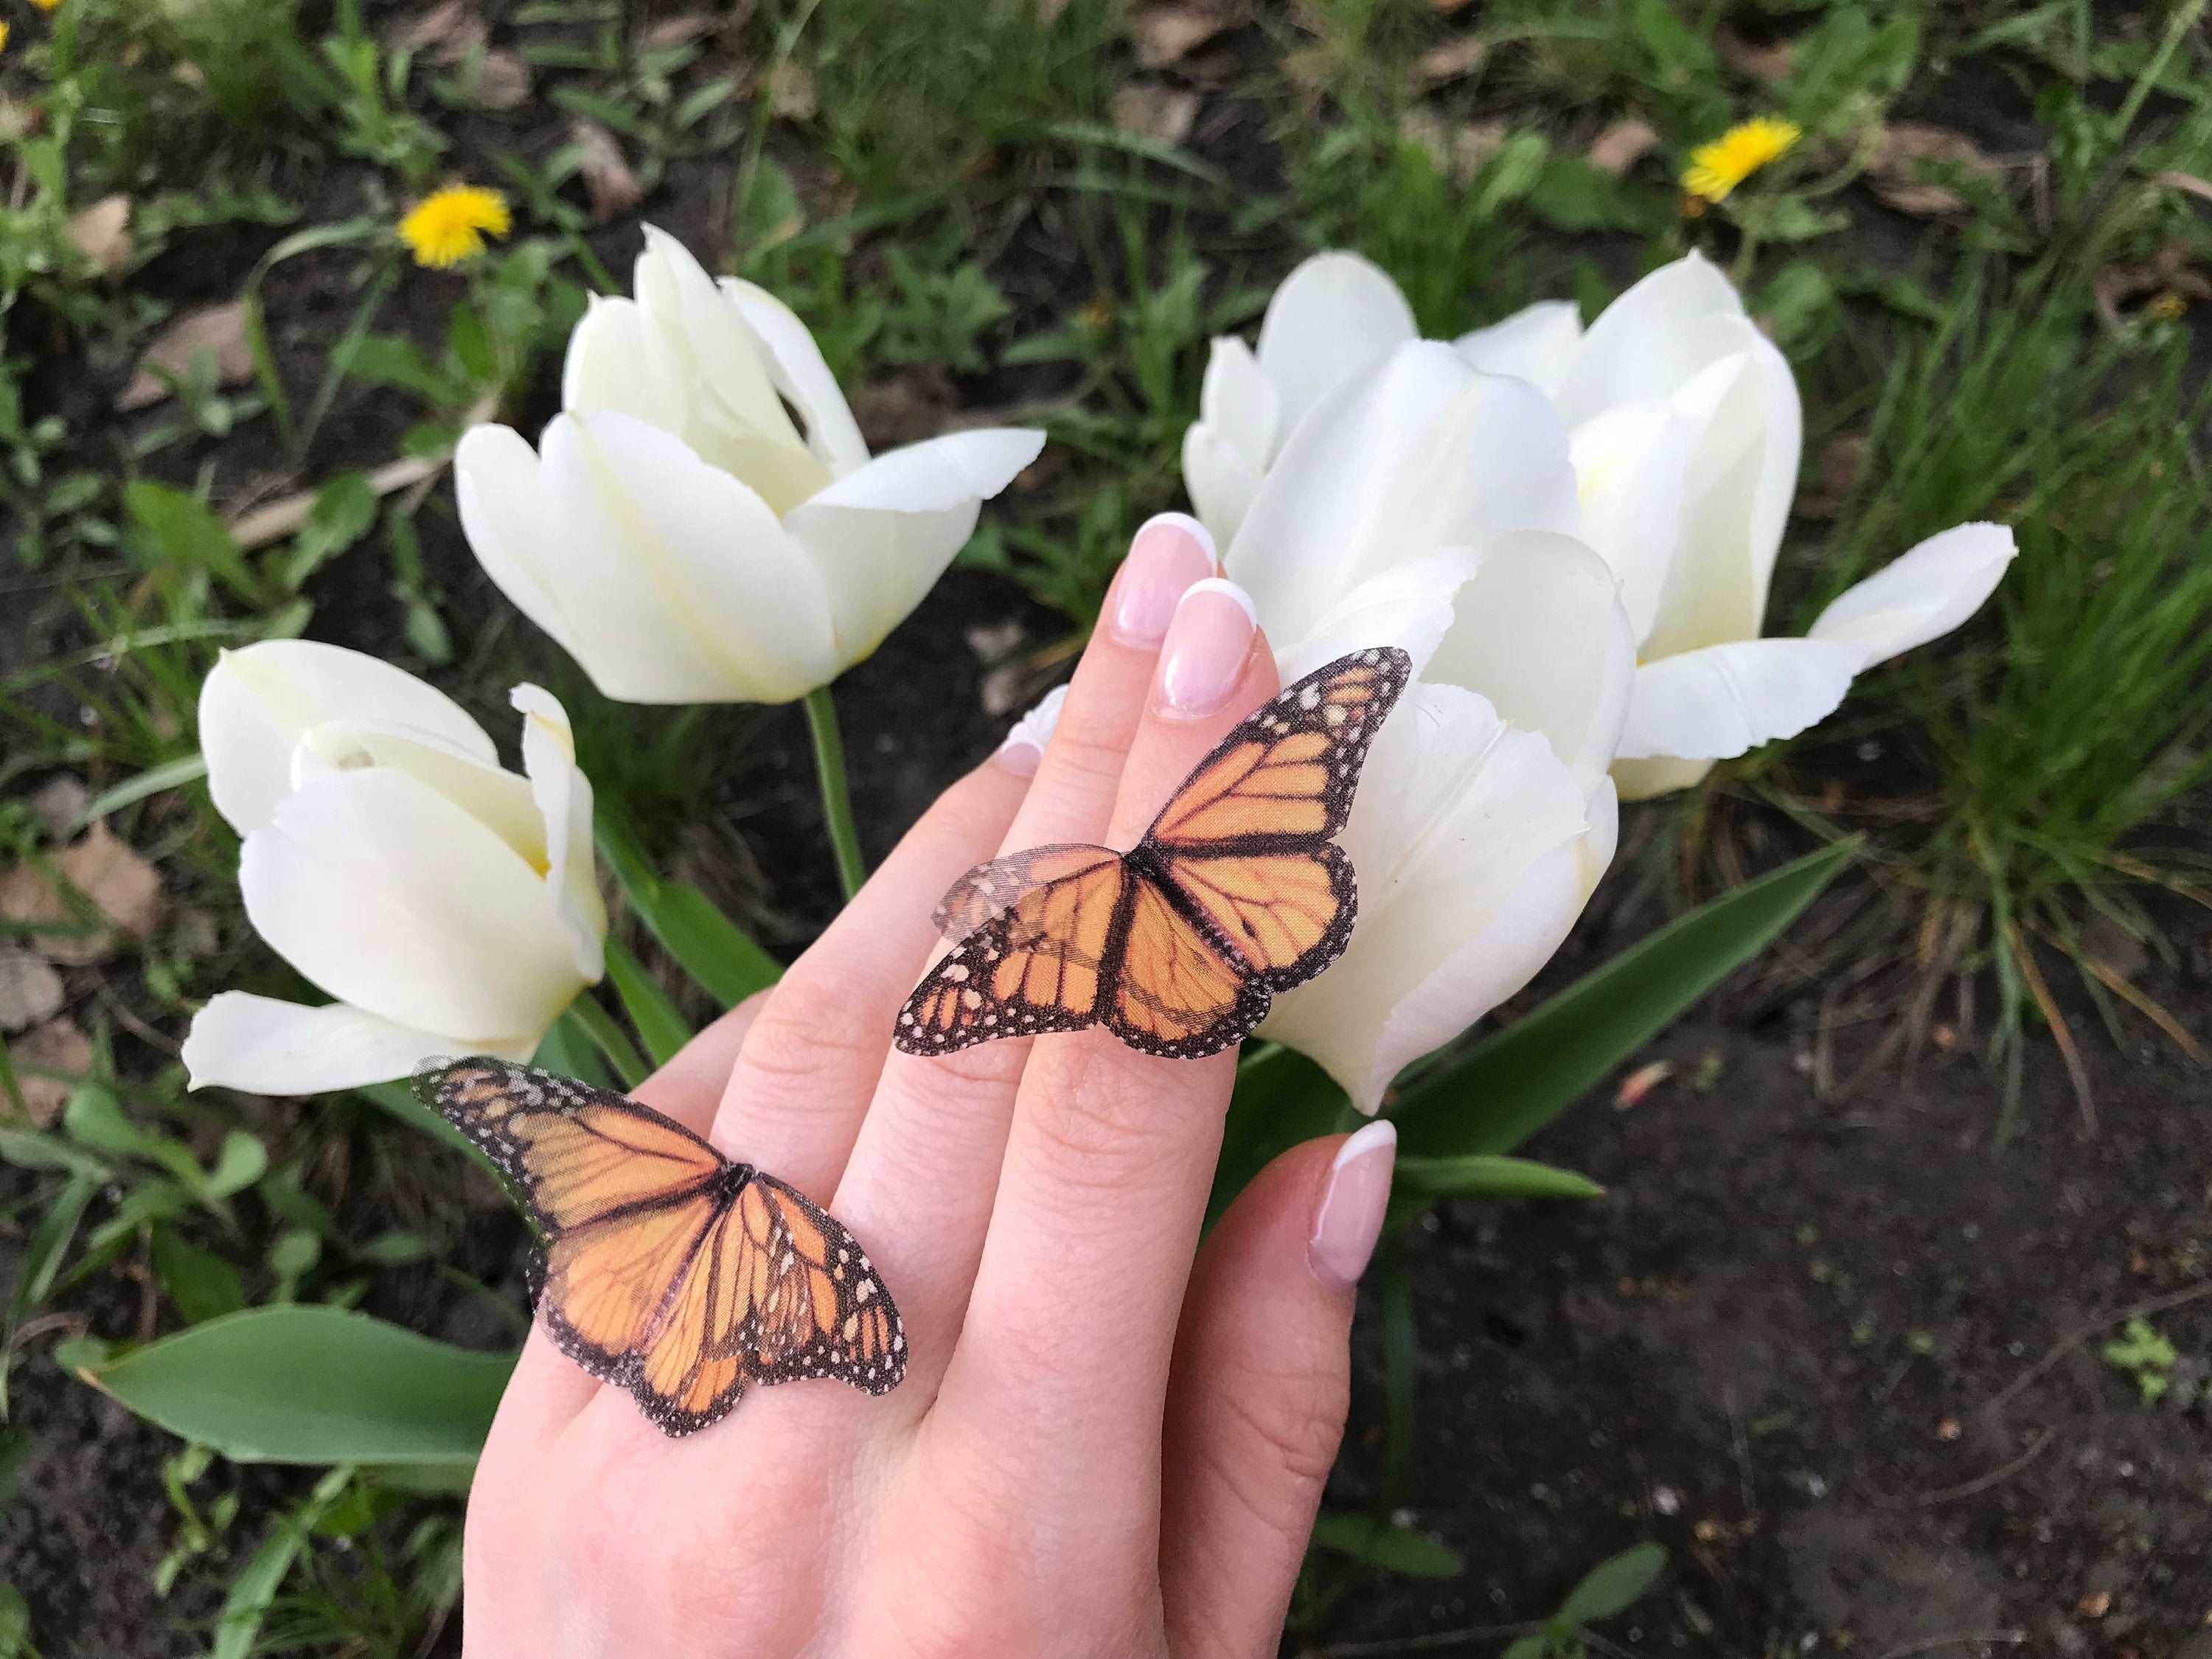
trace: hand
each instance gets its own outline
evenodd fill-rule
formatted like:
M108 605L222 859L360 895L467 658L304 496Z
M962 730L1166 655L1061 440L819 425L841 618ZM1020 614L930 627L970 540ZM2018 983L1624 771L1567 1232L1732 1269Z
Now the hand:
M685 1441L664 1438L623 1391L596 1383L533 1330L497 1415L471 1491L465 1544L465 1647L471 1657L782 1656L1272 1655L1345 1418L1352 1293L1383 1218L1395 1145L1388 1123L1294 1149L1268 1166L1200 1248L1200 1226L1236 1070L1233 1054L1186 1062L1142 1056L1102 1031L991 1042L939 1059L892 1053L894 1018L936 945L930 912L956 876L1000 852L1066 840L1129 845L1198 759L1278 686L1272 659L1238 595L1216 587L1182 596L1215 562L1190 520L1167 518L1139 532L1046 750L1011 745L942 795L853 902L775 988L725 1016L636 1091L639 1097L825 1203L863 1243L900 1304L911 1352L904 1384L882 1399L823 1382L751 1389L728 1419Z

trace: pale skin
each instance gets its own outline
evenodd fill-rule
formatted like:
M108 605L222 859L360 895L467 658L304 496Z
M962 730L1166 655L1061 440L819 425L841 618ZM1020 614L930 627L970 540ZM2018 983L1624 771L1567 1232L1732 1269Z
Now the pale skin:
M1012 745L945 791L839 918L774 988L723 1017L638 1090L636 1097L825 1203L862 1243L899 1303L911 1353L905 1382L880 1399L825 1381L752 1389L726 1419L685 1440L664 1438L625 1392L595 1382L534 1329L499 1410L470 1496L465 1547L465 1650L471 1659L635 1656L1271 1656L1345 1419L1353 1287L1381 1227L1393 1147L1387 1127L1300 1146L1270 1164L1201 1244L1200 1227L1234 1076L1234 1054L1184 1062L1140 1055L1101 1031L999 1042L927 1060L892 1052L896 1014L937 947L931 908L956 876L999 853L1066 840L1128 847L1196 761L1278 686L1272 659L1235 593L1190 586L1214 570L1211 549L1188 520L1164 519L1139 532L1045 752Z

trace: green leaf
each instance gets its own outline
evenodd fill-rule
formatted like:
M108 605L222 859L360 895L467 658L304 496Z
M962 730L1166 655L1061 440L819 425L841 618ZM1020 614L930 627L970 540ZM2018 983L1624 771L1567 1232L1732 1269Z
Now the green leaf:
M316 1305L252 1309L210 1321L149 1345L80 1364L79 1375L143 1418L240 1462L454 1464L477 1455L515 1356L464 1350L362 1315Z
M778 980L781 968L694 886L654 876L629 835L604 813L597 823L597 843L635 913L690 975L727 1007Z
M633 953L617 941L610 938L605 944L606 968L626 1013L655 1066L665 1065L694 1035L674 1003L655 982Z
M1523 1635L1516 1639L1500 1655L1500 1659L1545 1659L1547 1649L1547 1638L1541 1632Z
M1312 1539L1315 1545L1395 1572L1421 1577L1457 1577L1465 1571L1463 1559L1454 1549L1424 1534L1369 1516L1325 1513L1316 1520Z
M21 1593L10 1585L0 1584L0 1659L16 1659L27 1652L30 1618L28 1606Z
M380 502L368 474L354 470L332 477L319 492L283 571L285 590L295 592L325 561L352 546L374 526Z
M1580 1174L1534 1161L1492 1155L1474 1155L1452 1158L1402 1158L1396 1164L1395 1178L1402 1187L1427 1195L1488 1198L1595 1198L1603 1195L1604 1188Z
M234 595L258 611L265 608L263 592L223 520L203 501L189 493L146 480L137 480L126 486L123 497L133 529L132 544L150 569L169 568L185 573L205 572L230 589Z
M76 815L68 829L72 836L94 821L151 796L198 780L206 775L206 763L204 757L197 751L149 768L94 796Z
M237 1268L229 1261L190 1242L168 1225L157 1225L151 1229L150 1254L154 1270L178 1311L189 1325L240 1311L246 1304L244 1288Z
M76 1174L56 1193L25 1249L9 1306L7 1323L11 1332L41 1302L51 1289L74 1240L86 1207L101 1183L100 1176Z
M257 1650L257 1638L264 1616L317 1524L351 1484L352 1470L341 1468L325 1477L305 1504L290 1514L281 1517L232 1583L217 1620L217 1632L210 1659L246 1659Z
M1662 1546L1650 1541L1632 1547L1602 1562L1589 1572L1570 1594L1558 1614L1561 1622L1577 1626L1620 1614L1644 1595L1667 1565L1667 1553Z
M1844 841L1783 866L1667 924L1514 1024L1425 1069L1403 1090L1389 1112L1400 1127L1401 1157L1436 1158L1507 1152L1545 1125L1778 937L1857 852L1856 841Z

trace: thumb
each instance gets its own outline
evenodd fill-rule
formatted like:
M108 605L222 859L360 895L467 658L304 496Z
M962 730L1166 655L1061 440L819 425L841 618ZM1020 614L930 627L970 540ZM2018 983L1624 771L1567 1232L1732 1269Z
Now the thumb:
M1349 1137L1310 1141L1276 1158L1235 1201L1198 1256L1179 1331L1165 1426L1161 1571L1170 1650L1178 1656L1249 1659L1275 1654L1299 1566L1345 1425L1349 1394L1349 1338L1356 1284L1373 1251L1387 1209L1397 1136L1389 1121L1376 1121Z

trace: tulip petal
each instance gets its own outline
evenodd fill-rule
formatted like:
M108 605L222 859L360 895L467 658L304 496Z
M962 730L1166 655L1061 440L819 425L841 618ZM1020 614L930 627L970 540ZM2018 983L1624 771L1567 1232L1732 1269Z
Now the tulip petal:
M1711 362L1677 390L1674 401L1696 428L1686 483L1678 552L1643 649L1649 659L1760 635L1768 586L1794 493L1802 447L1802 405L1788 364L1754 325L1741 317L1716 314L1685 328L1694 347Z
M1621 599L1635 639L1642 641L1653 627L1679 544L1692 431L1690 422L1667 404L1654 402L1605 411L1573 430L1571 444L1583 512L1580 538L1606 562L1620 581Z
M1555 397L1569 425L1578 425L1611 407L1663 398L1712 361L1710 343L1697 326L1715 313L1741 319L1744 310L1741 297L1726 276L1700 254L1694 252L1644 276L1608 306L1583 335L1559 375Z
M867 463L870 453L847 402L812 334L794 312L766 289L736 278L723 278L720 285L769 355L770 375L778 392L800 411L809 448L834 477L841 477Z
M1643 801L1697 786L1716 764L1712 760L1642 759L1617 759L1610 775L1618 789L1620 799L1630 802Z
M429 739L418 730L396 725L331 720L304 733L293 755L292 785L296 792L331 774L380 767L394 769L429 787L492 830L525 862L542 865L545 857L544 828L526 781L494 763L483 761Z
M825 682L836 672L828 602L817 571L757 495L668 434L629 416L611 413L556 418L545 431L542 473L546 517L565 532L544 549L547 583L578 636L579 659L605 696L635 702L784 702Z
M804 447L770 380L765 355L739 311L678 240L649 224L642 228L647 246L635 266L634 287L638 301L655 319L678 330L696 376L698 395L722 418L760 436L796 448Z
M1573 532L1579 513L1565 431L1543 395L1522 381L1478 374L1446 345L1417 341L1402 346L1322 401L1293 433L1263 483L1226 555L1227 574L1250 592L1272 638L1295 641L1310 635L1339 597L1390 568L1452 547L1481 547L1508 530L1531 527Z
M330 774L283 801L271 823L246 838L239 878L249 920L270 946L327 994L399 1024L447 1032L459 1043L506 1042L542 1034L581 987L573 946L539 873L482 823L421 782L390 768Z
M1583 332L1579 308L1573 301L1542 301L1529 306L1495 325L1464 334L1453 343L1461 356L1479 371L1522 379L1548 392L1554 387Z
M181 1050L191 1089L219 1085L264 1095L302 1095L341 1090L409 1077L427 1060L449 1054L457 1045L450 1036L389 1021L339 1002L315 1008L245 993L226 992L216 995L195 1016ZM511 1060L527 1060L537 1044L534 1037L499 1043L477 1040L465 1046Z
M1637 672L1627 724L1618 751L1622 757L1706 760L1739 756L1759 744L1794 735L1822 720L1839 705L1863 659L1860 647L1832 641L1770 637L1717 645L1644 664Z
M1020 428L989 428L956 433L888 452L835 483L787 516L787 531L811 555L828 593L840 669L864 658L918 605L972 533L982 501L998 495L1042 452L1044 434Z
M1809 637L1851 645L1864 652L1863 666L1870 666L1950 632L1975 613L1986 600L2018 551L2010 529L1997 524L1978 522L1962 525L1923 541L1879 572L1851 587L1825 609L1809 631Z
M454 459L458 504L465 537L487 575L516 608L580 664L588 663L583 642L570 625L547 572L562 561L562 537L548 514L540 457L518 433L501 425L470 427L460 440Z
M1274 453L1280 430L1279 398L1249 349L1234 336L1213 339L1201 388L1200 419L1187 429L1182 447L1183 479L1196 514L1220 546L1229 545Z
M1448 549L1368 580L1330 607L1304 639L1277 646L1276 655L1280 679L1286 684L1352 652L1388 643L1407 652L1419 676L1453 625L1456 599L1481 562L1470 549Z
M1589 896L1582 847L1590 831L1585 793L1540 736L1510 728L1480 697L1459 687L1415 682L1376 738L1342 842L1356 872L1361 908L1347 952L1325 975L1279 996L1261 1032L1299 1048L1326 1067L1362 1109L1371 1113L1401 1067L1466 1028L1528 979L1555 949Z
M617 296L592 295L585 315L572 331L564 361L561 404L571 414L609 410L624 413L680 436L690 422L690 388L684 379L671 380L672 359L660 347L653 323L635 301Z
M268 824L282 799L291 792L293 751L307 730L337 717L400 722L487 764L495 763L496 751L489 735L452 700L429 685L388 663L343 647L306 641L269 641L223 653L203 684L198 708L198 729L214 805L241 836Z
M1285 439L1319 402L1392 349L1419 337L1413 313L1394 281L1375 264L1355 253L1326 251L1306 258L1283 281L1268 304L1258 339L1256 363L1278 395L1278 433Z
M545 864L544 882L574 946L577 970L586 983L596 983L603 975L607 915L594 878L592 852L592 788L576 764L573 733L565 709L550 693L526 683L513 689L510 702L525 717L522 750L529 787L542 817Z
M1485 550L1479 567L1456 599L1455 622L1426 669L1426 679L1473 690L1514 728L1541 733L1586 793L1598 785L1612 761L1625 723L1636 672L1633 638L1610 570L1593 551L1573 538L1542 531L1522 531L1500 538Z

